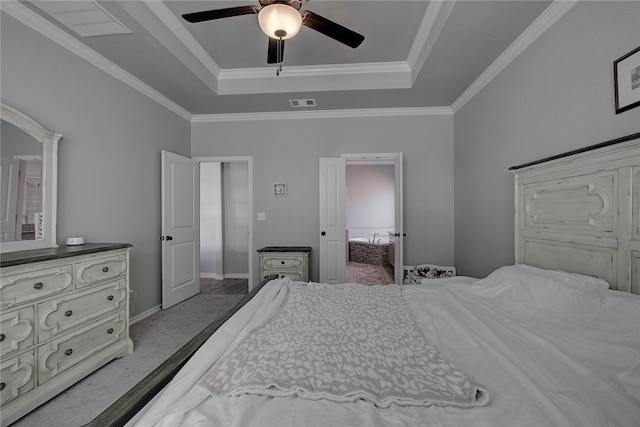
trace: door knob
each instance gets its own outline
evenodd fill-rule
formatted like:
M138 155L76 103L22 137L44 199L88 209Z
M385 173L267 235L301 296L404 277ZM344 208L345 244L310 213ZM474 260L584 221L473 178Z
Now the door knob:
M326 234L325 230L324 232L323 230L321 233L322 236L325 236Z

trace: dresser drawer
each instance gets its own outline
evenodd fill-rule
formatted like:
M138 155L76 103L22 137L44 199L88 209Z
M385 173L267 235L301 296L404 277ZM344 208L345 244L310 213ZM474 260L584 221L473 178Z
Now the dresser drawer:
M34 316L33 307L30 306L25 308L8 313L3 313L0 317L0 355L4 356L9 353L23 350L34 344Z
M124 274L127 269L127 262L125 256L117 256L113 257L93 259L75 264L76 280L76 288L86 287L95 283L113 279Z
M34 372L34 359L33 352L28 352L6 361L0 364L0 402L3 405L25 394L33 389L35 385Z
M40 385L62 372L81 362L90 356L101 351L118 340L126 337L126 317L125 312L121 311L59 338L53 340L38 348L38 367L39 371L38 384Z
M298 255L274 254L270 254L267 256L263 256L262 265L263 269L276 269L280 270L291 269L301 269L304 265L304 261L302 256Z
M125 307L127 294L125 280L121 279L117 281L95 287L88 288L82 292L70 294L38 305L38 340L41 342L52 337L56 334L63 332L111 312L120 310Z
M71 264L59 267L39 270L18 274L5 276L0 279L0 307L4 309L31 302L68 291L72 290L72 269Z

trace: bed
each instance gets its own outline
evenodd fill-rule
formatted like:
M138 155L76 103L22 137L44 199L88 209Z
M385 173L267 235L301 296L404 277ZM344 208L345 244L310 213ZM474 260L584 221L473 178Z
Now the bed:
M240 304L206 330L92 423L96 425L169 426L338 426L637 426L640 419L640 162L640 133L574 152L511 168L515 178L515 265L501 267L483 279L456 277L423 281L421 285L397 286L334 285L294 282L286 278L266 280Z

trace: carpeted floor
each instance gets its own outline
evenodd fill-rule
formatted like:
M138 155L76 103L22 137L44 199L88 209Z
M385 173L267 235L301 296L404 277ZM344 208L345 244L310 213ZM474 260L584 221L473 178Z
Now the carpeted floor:
M385 267L367 264L351 262L348 262L346 266L346 281L352 283L359 283L369 285L377 285L394 284L394 279L390 267Z
M229 279L218 281L211 279L205 279L201 286L201 293L167 310L161 310L131 326L130 334L134 342L134 353L119 359L114 360L14 423L15 427L45 427L53 426L76 427L88 423L198 333L242 298L247 292L247 280ZM232 294L225 293L231 291L238 293Z

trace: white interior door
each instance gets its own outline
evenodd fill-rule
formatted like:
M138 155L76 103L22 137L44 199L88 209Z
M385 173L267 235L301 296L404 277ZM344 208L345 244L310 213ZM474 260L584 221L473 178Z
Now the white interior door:
M323 283L344 283L346 279L346 244L345 239L346 225L345 190L345 158L319 158L319 219L320 247L319 260L319 281Z
M200 252L199 237L199 170L198 161L162 150L161 154L162 166L161 170L162 206L162 308L166 309L200 292L199 276Z
M399 153L395 158L395 225L396 243L394 247L395 251L394 266L394 278L396 284L403 284L403 249L404 245L403 241L404 237L403 218L403 170L402 153Z

